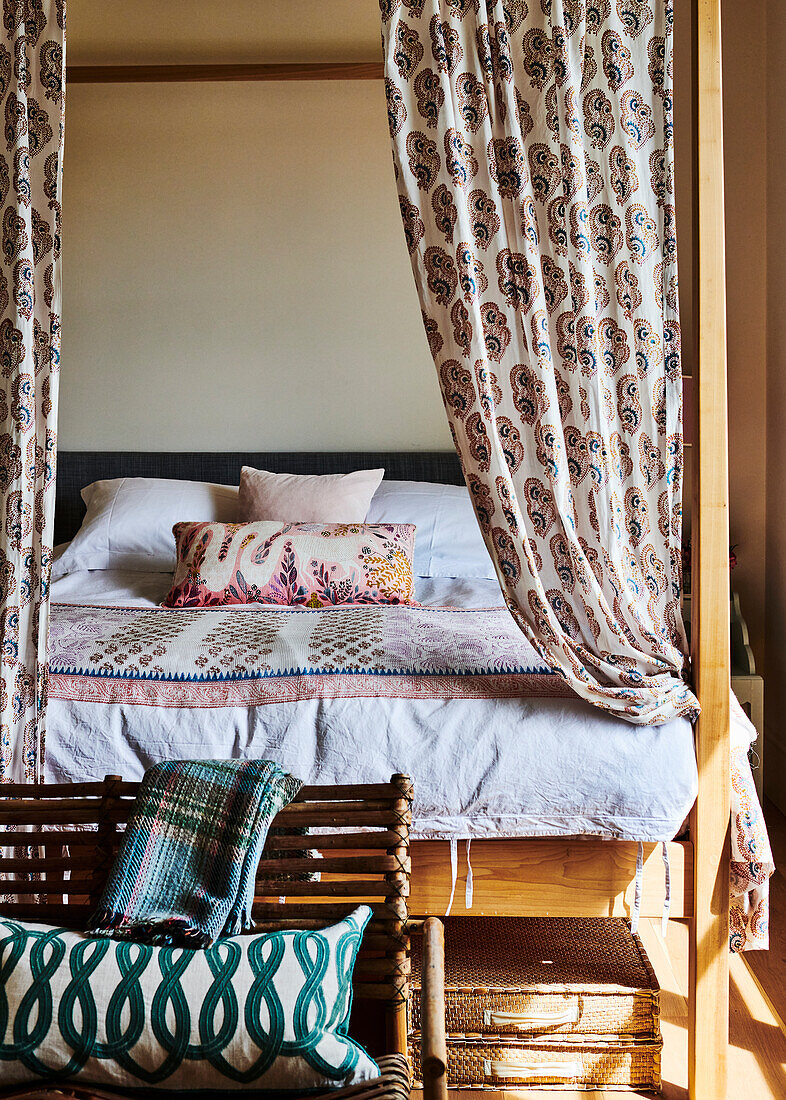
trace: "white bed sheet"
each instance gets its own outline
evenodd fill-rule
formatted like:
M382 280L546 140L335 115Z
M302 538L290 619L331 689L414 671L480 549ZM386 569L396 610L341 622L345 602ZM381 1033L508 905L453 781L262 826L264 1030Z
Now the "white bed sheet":
M64 575L52 582L51 599L56 603L96 604L120 606L159 606L173 584L172 573L150 572L137 572L129 570L85 570ZM416 599L426 606L485 607L500 607L504 605L497 580L417 577L416 582Z
M592 834L612 838L653 841L670 839L677 834L697 795L697 770L691 726L682 718L657 727L635 727L576 698L452 699L407 699L340 698L201 710L49 700L45 774L52 781L81 781L113 773L138 780L149 765L163 759L273 757L308 783L377 782L398 771L412 775L415 787L413 836L452 839ZM171 582L170 574L93 571L68 575L52 583L52 600L59 603L153 606L161 601ZM486 607L502 605L497 581L420 578L415 592L420 603L432 606Z

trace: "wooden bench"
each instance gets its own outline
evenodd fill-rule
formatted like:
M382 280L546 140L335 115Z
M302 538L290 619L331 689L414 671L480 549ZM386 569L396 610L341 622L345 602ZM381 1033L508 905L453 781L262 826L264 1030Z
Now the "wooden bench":
M255 931L321 928L341 918L363 901L371 905L372 913L356 963L353 987L353 1018L373 1018L372 1005L380 1007L383 1023L369 1045L381 1068L380 1078L326 1094L337 1100L404 1100L409 1096L410 1074L406 1056L406 999L408 995L410 926L407 906L410 872L409 843L412 791L409 777L395 774L387 784L304 787L293 802L277 815L258 867L254 907ZM98 901L119 845L139 785L109 775L103 782L3 786L0 801L0 891L2 915L80 930ZM64 1083L0 1089L1 1098L92 1100L123 1097L123 1091ZM318 881L303 879L308 872L319 872Z

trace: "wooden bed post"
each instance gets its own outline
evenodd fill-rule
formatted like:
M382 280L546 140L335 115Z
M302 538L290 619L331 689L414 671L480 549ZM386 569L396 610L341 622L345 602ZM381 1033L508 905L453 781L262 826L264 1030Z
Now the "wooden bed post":
M694 847L694 912L690 936L689 1100L725 1100L727 1093L728 1005L729 991L728 939L730 778L729 771L729 697L730 693L725 282L720 0L694 0L695 245L696 265L696 354L693 366L695 402L694 471L692 526L692 663L694 683L703 710L696 729L699 782L698 799L690 822Z

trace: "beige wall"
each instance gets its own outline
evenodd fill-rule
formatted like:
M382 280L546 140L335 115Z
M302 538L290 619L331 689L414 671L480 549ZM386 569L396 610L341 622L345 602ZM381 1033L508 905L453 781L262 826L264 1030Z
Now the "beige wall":
M761 46L766 40L767 0L723 0L725 167L726 203L728 376L730 496L730 541L736 545L739 564L732 576L732 586L740 595L743 613L748 624L758 670L763 671L765 623L766 466L767 268L765 243L767 226L766 67Z
M450 438L425 337L400 222L381 82L279 83L70 86L68 93L64 194L64 302L60 442L62 448L217 449L450 448ZM261 2L189 0L187 20L180 5L150 0L71 0L68 13L69 64L213 61L371 59L380 57L379 15L376 0L265 0Z
M380 82L72 86L69 90L64 188L64 326L59 444L64 448L198 449L306 449L451 447L403 237L390 156L383 88Z

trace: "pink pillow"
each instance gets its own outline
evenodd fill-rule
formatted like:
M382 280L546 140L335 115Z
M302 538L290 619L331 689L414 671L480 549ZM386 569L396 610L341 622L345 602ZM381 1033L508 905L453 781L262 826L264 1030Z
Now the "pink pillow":
M400 604L413 602L412 560L414 549L415 526L407 524L382 524L378 525L258 522L245 524L194 522L174 525L178 561L173 586L164 602L164 607L197 607L258 603L321 607L340 604Z
M326 523L361 523L365 520L372 498L384 477L384 469L354 471L348 474L312 475L279 474L243 467L240 480L238 517L241 522L253 522L266 520Z

